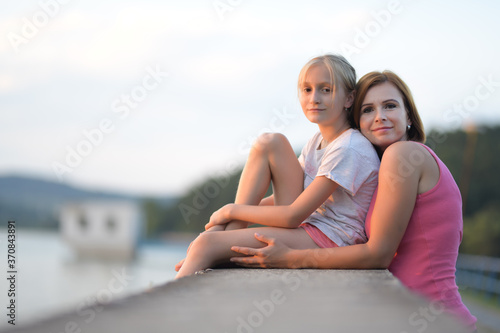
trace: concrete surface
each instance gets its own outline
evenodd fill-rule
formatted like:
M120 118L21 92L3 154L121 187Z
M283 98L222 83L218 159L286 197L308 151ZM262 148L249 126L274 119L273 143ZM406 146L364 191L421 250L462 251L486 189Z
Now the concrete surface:
M427 333L466 332L455 320L441 312L441 308L435 304L430 304L406 290L387 270L299 270L265 269L219 269L171 282L147 292L133 296L108 304L70 312L34 325L18 329L13 332L44 333L118 332L122 333L187 332L247 333L260 332L385 332L404 333L423 332Z
M500 333L500 310L485 306L485 305L470 297L464 297L462 294L462 300L469 310L477 319L476 325L479 333Z

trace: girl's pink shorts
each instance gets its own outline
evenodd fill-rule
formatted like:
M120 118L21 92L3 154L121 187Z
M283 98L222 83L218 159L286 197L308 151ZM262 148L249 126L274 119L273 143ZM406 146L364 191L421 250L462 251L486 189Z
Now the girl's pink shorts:
M316 227L308 223L302 223L299 227L303 228L308 234L315 243L321 248L329 248L338 247L338 245L329 238L320 230Z

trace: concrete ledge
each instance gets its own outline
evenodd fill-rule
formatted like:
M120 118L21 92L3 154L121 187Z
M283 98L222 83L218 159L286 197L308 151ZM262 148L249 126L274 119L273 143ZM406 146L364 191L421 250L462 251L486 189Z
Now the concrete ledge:
M455 333L466 332L455 320L443 313L438 305L429 303L409 292L386 270L293 270L271 269L219 269L171 282L150 291L105 305L100 312L93 311L94 316L90 316L90 310L84 315L73 312L59 316L33 326L22 328L13 332L39 333L118 332L122 333L185 332L249 333L254 332L388 332L402 333L423 332Z

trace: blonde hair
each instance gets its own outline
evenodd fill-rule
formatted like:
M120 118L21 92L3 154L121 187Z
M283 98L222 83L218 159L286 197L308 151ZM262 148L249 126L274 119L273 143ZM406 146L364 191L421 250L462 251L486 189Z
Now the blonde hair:
M358 82L356 88L356 95L354 101L352 116L352 122L358 130L359 128L361 113L361 107L368 90L374 86L387 82L389 82L395 86L402 95L404 104L408 117L411 122L411 126L407 133L408 140L424 143L426 138L422 122L410 90L404 81L397 75L388 70L382 72L374 71L363 76Z
M328 54L316 57L310 60L304 65L299 74L298 83L298 88L299 94L307 73L312 66L319 64L323 64L329 70L332 86L336 86L338 84L342 85L347 95L348 94L354 91L356 86L356 74L355 70L343 56L334 54Z

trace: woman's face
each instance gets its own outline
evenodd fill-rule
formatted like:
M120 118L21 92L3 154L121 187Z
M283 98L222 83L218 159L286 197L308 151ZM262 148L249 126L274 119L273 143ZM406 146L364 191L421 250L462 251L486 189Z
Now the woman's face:
M361 107L360 128L363 135L383 152L388 146L395 142L407 140L407 126L411 124L406 111L401 93L391 82L385 82L370 88L367 93L364 99Z
M329 71L324 64L315 64L309 68L305 76L304 81L301 85L300 89L299 100L306 118L310 121L319 125L328 126L334 125L340 123L345 123L347 116L344 110L345 104L348 104L347 97L341 85L333 86Z

